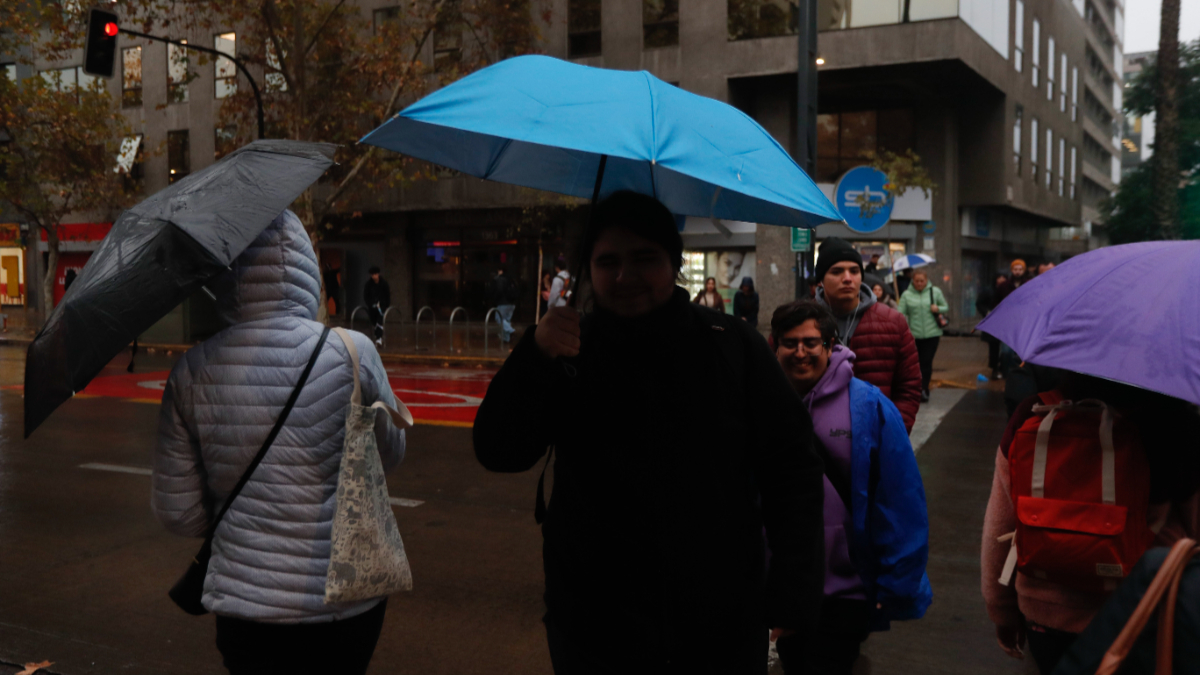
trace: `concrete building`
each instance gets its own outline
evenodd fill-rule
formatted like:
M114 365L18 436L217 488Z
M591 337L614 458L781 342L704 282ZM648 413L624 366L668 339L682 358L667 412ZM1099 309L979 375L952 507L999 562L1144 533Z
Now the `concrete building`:
M1138 167L1151 156L1154 139L1154 111L1144 116L1129 114L1123 114L1123 133L1121 153L1122 174L1126 175ZM1131 81L1147 67L1155 63L1157 56L1156 51L1126 54L1124 58L1123 86L1127 88L1131 86Z
M974 302L979 289L1014 258L1059 258L1096 246L1100 232L1098 205L1120 179L1123 0L820 0L818 9L820 66L816 181L831 195L840 176L862 162L861 151L916 151L938 188L930 195L904 194L887 226L864 234L835 224L818 228L817 241L834 234L855 241L864 252L926 252L938 258L932 277L950 299L952 326L969 329L976 320ZM478 320L487 308L482 288L500 264L519 278L530 301L519 306L518 319L532 319L539 264L548 271L554 256L569 255L587 212L574 202L446 172L435 180L404 185L369 207L321 245L324 258L342 269L345 306L356 306L367 266L381 265L401 315L409 319L425 305L444 318L459 305ZM544 0L552 20L541 28L544 52L590 66L644 70L687 90L733 104L755 118L789 150L794 149L798 123L796 85L798 53L793 2L778 0ZM210 62L188 85L175 83L165 46L122 38L122 49L139 47L137 104L131 96L124 111L142 128L147 147L167 147L163 154L147 158L143 169L148 193L165 186L172 176L211 163L222 131L213 123L226 75ZM796 295L796 257L784 227L687 219L684 230L690 286L712 275L732 290L745 275L756 279L765 312ZM360 12L384 18L398 0L357 0ZM213 46L236 44L236 33L189 37ZM116 95L129 93L119 76L109 83ZM428 59L439 41L430 40Z

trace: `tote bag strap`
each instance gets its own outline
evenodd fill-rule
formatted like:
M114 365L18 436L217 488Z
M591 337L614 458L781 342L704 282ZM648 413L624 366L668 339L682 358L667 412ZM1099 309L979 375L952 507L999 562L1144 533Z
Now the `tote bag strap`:
M360 360L358 352L348 331L342 328L334 328L334 330L345 345L350 355L353 369L354 388L351 400L352 405L362 405L361 383L359 374ZM414 424L414 419L404 403L397 398L396 400L397 408L391 408L381 401L377 401L370 407L383 409L398 428L404 429L411 428Z

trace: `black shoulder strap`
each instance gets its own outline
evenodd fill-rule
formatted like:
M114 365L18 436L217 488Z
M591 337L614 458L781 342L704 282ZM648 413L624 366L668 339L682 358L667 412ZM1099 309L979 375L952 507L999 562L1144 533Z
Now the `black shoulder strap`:
M287 419L310 375L326 341L330 331L330 327L325 327L300 379L294 388L286 404L262 446L231 492L211 526L208 537L208 544L210 544L217 528L233 502L248 482L252 474L264 458Z

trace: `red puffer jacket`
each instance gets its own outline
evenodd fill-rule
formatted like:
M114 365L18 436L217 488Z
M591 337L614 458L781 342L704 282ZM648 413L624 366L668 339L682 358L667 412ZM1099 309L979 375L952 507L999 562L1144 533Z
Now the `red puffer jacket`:
M894 403L901 413L907 430L911 432L920 403L921 387L921 372L914 339L903 316L897 311L877 302L868 307L856 328L848 346L855 354L854 376L876 386Z

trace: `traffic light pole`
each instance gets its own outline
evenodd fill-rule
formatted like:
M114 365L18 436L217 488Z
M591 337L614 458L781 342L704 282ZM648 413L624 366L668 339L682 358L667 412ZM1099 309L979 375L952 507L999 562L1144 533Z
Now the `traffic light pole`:
M124 34L149 40L162 42L228 59L234 63L250 83L257 105L258 138L262 140L265 136L264 108L260 91L256 82L240 59L214 49L121 28L119 32Z
M797 127L796 160L810 177L814 176L816 165L816 127L818 106L817 67L817 0L800 0L798 4L798 47L799 53L797 91L798 96L797 105L798 122ZM796 298L808 298L808 275L812 273L815 247L815 231L807 250L796 254Z

